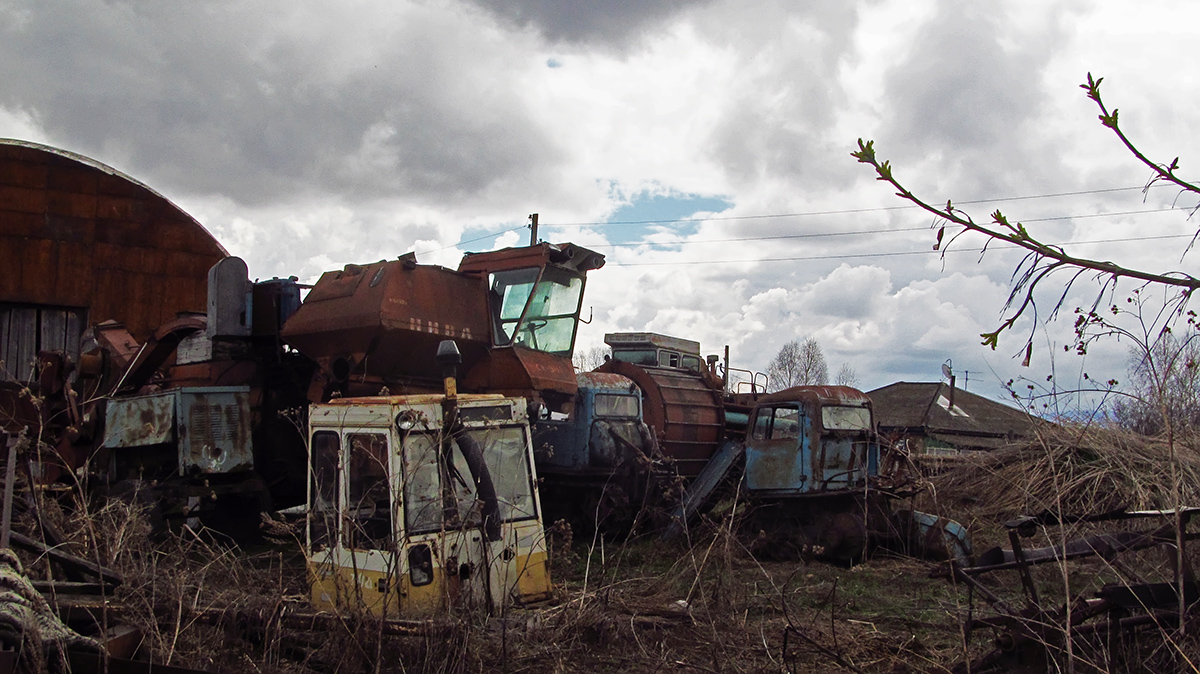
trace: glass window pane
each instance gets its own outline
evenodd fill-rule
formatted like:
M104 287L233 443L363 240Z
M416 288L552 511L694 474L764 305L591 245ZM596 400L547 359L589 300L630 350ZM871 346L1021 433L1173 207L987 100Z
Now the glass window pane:
M822 410L822 422L825 429L830 430L869 430L871 426L870 408L862 407L840 406L825 406Z
M799 413L797 408L781 407L774 410L774 420L771 433L771 439L790 439L799 437Z
M404 445L404 484L403 488L406 526L409 533L438 530L442 523L442 510L438 472L438 447L435 436L429 434L411 433L406 437Z
M632 363L640 365L657 366L657 352L651 349L649 350L614 350L612 356L614 360Z
M599 417L613 417L636 418L638 414L638 398L632 395L599 394L595 395L595 415Z
M511 343L517 324L527 304L540 270L536 268L527 268L493 273L489 275L489 303L492 314L493 341L497 345L506 345Z
M546 267L529 301L529 307L513 341L528 348L550 353L568 354L572 346L582 294L583 282L581 277L553 267Z
M532 518L536 516L528 457L525 430L518 425L499 428L468 431L482 447L486 464L496 490L502 521L508 521Z
M348 434L347 440L350 450L349 465L347 523L350 528L347 546L356 549L389 549L392 531L391 501L388 480L388 444L386 434Z
M767 438L771 416L771 409L763 409L758 411L753 425L752 438L758 440L762 440Z
M332 538L337 530L338 463L341 449L340 438L336 432L326 431L319 431L313 434L311 441L311 499L310 540L315 551L336 543Z
M437 436L430 434L410 434L405 441L406 478L404 488L406 511L406 523L410 532L430 531L442 528L479 526L482 521L482 503L478 498L475 479L457 442L453 442L452 465L447 467L447 477L456 508L451 514L457 522L443 521L441 494L437 463L438 449ZM479 445L496 491L500 514L503 521L536 517L527 448L527 436L522 425L484 429L469 429L465 432Z

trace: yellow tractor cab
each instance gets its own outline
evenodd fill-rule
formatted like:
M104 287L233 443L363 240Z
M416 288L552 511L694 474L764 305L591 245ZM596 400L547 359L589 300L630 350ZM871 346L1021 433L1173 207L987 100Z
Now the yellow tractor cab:
M452 377L447 379L447 394L348 398L309 407L310 460L309 465L307 554L313 604L319 609L356 608L387 616L422 617L455 607L493 611L549 598L551 588L525 399L495 395L456 395Z

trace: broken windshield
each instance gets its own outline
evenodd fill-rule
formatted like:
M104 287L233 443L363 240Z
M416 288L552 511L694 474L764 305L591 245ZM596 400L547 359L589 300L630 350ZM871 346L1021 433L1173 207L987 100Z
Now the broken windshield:
M561 355L571 355L582 295L583 281L581 276L557 267L545 267L538 279L538 269L534 268L491 273L490 278L491 290L490 297L493 320L493 341L497 346L520 345L530 349Z
M869 430L871 426L871 418L870 409L865 407L837 406L831 406L822 407L822 422L825 430Z
M438 530L458 526L479 526L481 519L482 504L477 502L476 485L458 443L453 441L452 460L445 473L447 481L445 496L452 496L453 508L447 510L448 503L443 501L442 480L438 467L439 442L436 434L410 433L404 441L404 496L405 520L409 533ZM504 522L537 517L524 428L518 425L484 429L470 429L465 432L479 444L495 488L501 517Z

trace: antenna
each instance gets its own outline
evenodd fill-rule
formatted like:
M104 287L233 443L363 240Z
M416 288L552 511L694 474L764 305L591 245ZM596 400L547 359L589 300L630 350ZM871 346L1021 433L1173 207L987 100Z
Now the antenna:
M948 403L948 410L953 415L956 383L952 367L952 360L948 358L946 362L942 364L941 368L943 376L949 380L950 392Z

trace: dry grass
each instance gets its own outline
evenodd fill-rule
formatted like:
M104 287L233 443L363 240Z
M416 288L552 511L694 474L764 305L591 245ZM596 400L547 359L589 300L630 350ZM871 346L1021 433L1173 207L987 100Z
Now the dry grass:
M942 507L961 517L996 522L1022 514L1036 514L1048 511L1071 515L1099 513L1125 508L1130 510L1175 508L1176 503L1172 491L1171 448L1164 439L1141 436L1115 429L1089 426L1046 429L1038 439L990 452L980 452L965 458L961 464L933 479L933 488ZM1200 455L1195 438L1175 442L1174 452L1180 476L1182 505L1200 505Z
M119 570L127 580L111 600L112 616L136 624L147 634L142 650L157 662L228 672L725 672L942 672L965 656L958 623L966 611L963 596L944 580L928 578L929 564L905 558L880 557L850 569L812 562L758 562L742 548L729 512L693 531L689 543L663 544L653 537L628 541L574 540L560 527L550 545L558 599L551 605L511 611L506 616L448 615L412 637L385 635L379 621L350 611L323 629L302 629L279 618L304 606L303 558L296 543L250 551L238 549L212 534L181 532L151 542L144 509L123 500L82 504L67 498L59 510L50 501L45 510L71 537L71 551ZM935 479L937 513L990 526L1016 515L1060 508L1070 514L1125 508L1171 507L1168 453L1162 442L1098 429L1066 429L1047 436L1046 443L1003 449ZM1186 503L1200 505L1200 460L1190 444L1178 449ZM1113 571L1088 561L1067 569L1071 592L1089 590ZM1052 587L1057 569L1046 566L1037 578Z

